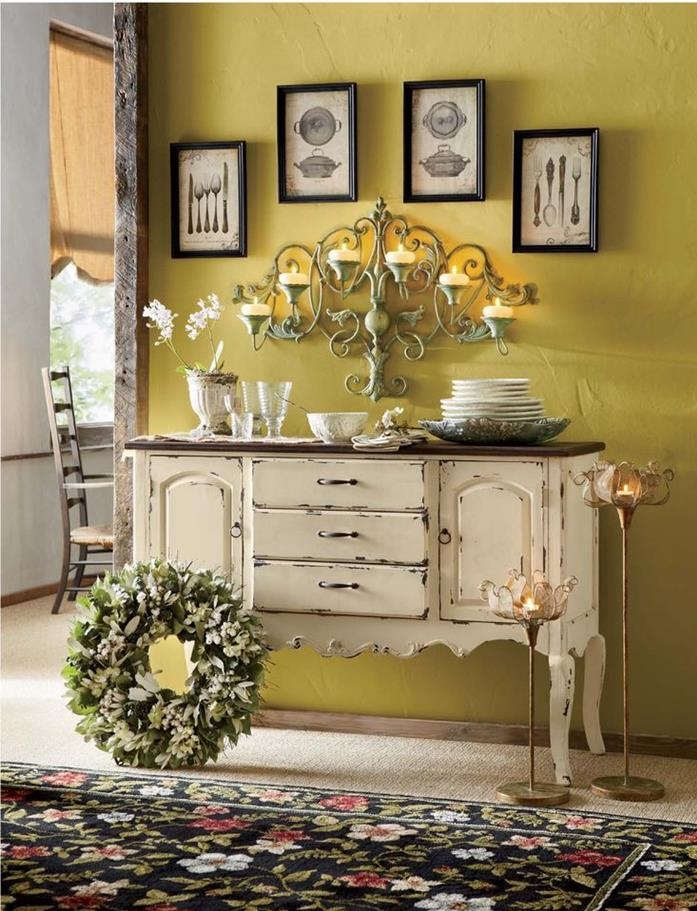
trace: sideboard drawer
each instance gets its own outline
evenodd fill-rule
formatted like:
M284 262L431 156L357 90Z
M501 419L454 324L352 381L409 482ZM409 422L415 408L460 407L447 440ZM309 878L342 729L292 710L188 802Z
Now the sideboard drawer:
M427 612L426 597L426 569L358 564L325 564L269 562L254 560L254 608L259 611L368 616L390 618L406 617L424 618Z
M387 510L424 509L424 462L349 460L336 459L326 460L316 458L309 460L285 460L263 459L254 462L253 498L254 506L285 508L313 507L320 508Z
M254 556L264 558L355 562L421 564L426 563L426 518L424 513L367 513L348 511L293 511L256 509L254 513Z

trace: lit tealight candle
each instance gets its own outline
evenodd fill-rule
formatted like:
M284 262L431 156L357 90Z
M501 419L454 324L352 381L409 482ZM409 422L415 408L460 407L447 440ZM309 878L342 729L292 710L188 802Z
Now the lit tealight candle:
M622 487L617 493L618 498L627 501L634 501L634 490L630 488L626 482Z
M279 274L279 283L286 286L293 285L309 285L309 277L307 273L299 271L297 265L294 264L290 272L284 272Z
M361 255L357 249L348 249L347 243L343 242L340 248L332 249L329 253L329 259L334 262L341 263L358 263Z
M538 613L539 607L533 598L528 598L523 604L523 612L526 617L531 617Z
M412 264L415 260L415 253L405 249L404 244L400 242L397 250L387 252L385 257L387 263L406 265Z
M253 303L242 304L241 313L244 316L270 316L272 308L268 304L259 302L257 297L254 297Z
M496 297L494 300L494 304L484 307L482 311L482 316L490 318L499 318L506 319L513 318L513 308L501 304L500 298Z
M450 272L442 272L439 277L439 281L441 285L450 287L457 286L463 286L469 284L469 277L464 273L459 273L456 266L453 266Z

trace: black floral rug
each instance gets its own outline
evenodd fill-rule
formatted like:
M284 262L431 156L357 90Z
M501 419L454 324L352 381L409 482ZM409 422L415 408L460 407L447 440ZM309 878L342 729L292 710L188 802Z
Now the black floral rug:
M500 805L244 784L166 774L100 773L9 764L3 769L3 907L7 909L118 909L158 911L214 911L239 908L305 911L379 909L498 911L620 911L686 911L697 908L697 829L684 824L605 816L573 810L531 810Z

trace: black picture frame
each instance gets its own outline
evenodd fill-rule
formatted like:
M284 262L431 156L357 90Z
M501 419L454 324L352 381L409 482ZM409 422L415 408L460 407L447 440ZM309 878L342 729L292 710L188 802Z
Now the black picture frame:
M357 147L356 110L357 90L356 83L343 83L288 85L277 86L278 197L280 203L327 202L357 201Z
M512 252L551 253L598 252L598 203L599 127L566 129L518 130L514 132L513 155L513 219Z
M405 202L460 202L481 201L485 200L485 79L458 79L430 81L405 82L403 98L403 137L404 153L403 176L403 197Z
M246 144L244 140L170 143L171 214L171 254L173 258L227 257L246 257L247 240L246 181Z

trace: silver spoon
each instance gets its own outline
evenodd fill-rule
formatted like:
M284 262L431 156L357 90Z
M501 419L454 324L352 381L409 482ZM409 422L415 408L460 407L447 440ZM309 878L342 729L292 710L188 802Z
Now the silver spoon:
M553 225L556 219L557 212L551 201L552 195L552 186L554 179L555 166L552 158L549 158L546 167L546 171L548 187L548 202L543 211L543 218L546 225L549 226Z

